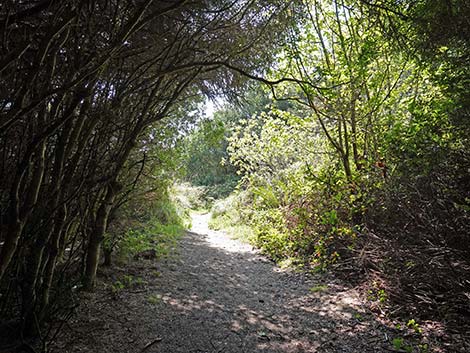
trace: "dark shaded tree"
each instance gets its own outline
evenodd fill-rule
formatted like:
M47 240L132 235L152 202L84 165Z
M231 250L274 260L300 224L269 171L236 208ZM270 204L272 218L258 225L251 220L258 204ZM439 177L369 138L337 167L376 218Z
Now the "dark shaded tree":
M275 33L272 28L281 29L283 2L269 1L92 1L49 1L32 2L7 1L1 5L0 112L0 284L2 321L15 320L21 324L20 332L27 334L36 333L52 311L59 309L64 288L70 288L81 280L85 288L93 289L100 260L100 249L112 210L122 201L122 194L128 192L129 160L143 145L149 129L163 119L175 116L175 108L183 102L222 86L237 87L242 81L236 71L219 70L228 66L247 73L262 70L270 61L270 52L259 48L269 46Z

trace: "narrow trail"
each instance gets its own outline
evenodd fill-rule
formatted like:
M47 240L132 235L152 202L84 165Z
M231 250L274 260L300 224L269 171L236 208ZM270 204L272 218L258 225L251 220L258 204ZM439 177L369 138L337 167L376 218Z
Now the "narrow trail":
M180 242L177 256L164 261L141 261L132 268L112 269L112 274L102 273L103 278L110 280L121 271L140 278L141 285L110 294L110 290L103 287L87 298L81 307L77 318L68 327L65 334L53 348L58 352L117 352L220 353L281 352L285 353L308 352L385 352L390 351L393 334L362 309L359 297L355 291L334 283L323 283L321 277L302 274L280 269L248 245L232 239L223 233L209 230L207 226L209 215L194 215L193 227Z

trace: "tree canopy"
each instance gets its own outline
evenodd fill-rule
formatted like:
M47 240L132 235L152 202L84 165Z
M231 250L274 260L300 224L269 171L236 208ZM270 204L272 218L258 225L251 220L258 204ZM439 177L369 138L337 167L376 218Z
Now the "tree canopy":
M253 242L277 261L288 261L317 271L354 262L358 273L381 273L383 280L398 289L389 296L416 303L414 277L427 292L422 317L432 318L442 296L453 294L454 301L445 314L457 322L466 322L468 310L457 319L468 297L470 182L469 96L470 62L470 4L463 0L305 0L293 1L271 0L173 0L105 1L53 0L19 1L7 0L0 5L0 320L15 326L22 335L39 335L43 326L64 309L64 304L76 289L94 289L103 244L108 264L114 245L123 239L112 231L122 214L136 211L149 195L166 204L171 183L178 178L217 189L210 197L245 193L237 207L250 209L239 218L254 230ZM218 98L225 103L212 117L201 118L204 101ZM383 254L393 264L388 268L380 262ZM363 259L371 247L377 258Z

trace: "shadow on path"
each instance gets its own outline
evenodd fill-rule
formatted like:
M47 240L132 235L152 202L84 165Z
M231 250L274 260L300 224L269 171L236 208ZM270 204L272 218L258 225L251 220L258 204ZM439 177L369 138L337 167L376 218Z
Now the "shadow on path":
M109 290L102 289L82 305L76 322L71 324L65 339L57 344L56 350L63 352L159 352L178 353L215 352L219 353L262 352L385 352L391 348L392 334L382 325L366 315L362 309L356 292L333 283L321 287L321 277L303 275L281 270L247 245L231 239L226 234L207 230L207 216L195 217L193 230L181 240L177 257L161 262L146 262L133 269L135 275L142 277L146 284L143 289L123 291L119 296L110 296Z

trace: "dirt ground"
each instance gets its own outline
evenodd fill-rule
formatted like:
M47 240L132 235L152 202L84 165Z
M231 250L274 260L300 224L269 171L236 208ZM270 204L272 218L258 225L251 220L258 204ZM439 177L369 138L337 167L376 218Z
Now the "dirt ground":
M193 227L180 242L175 255L165 260L141 260L129 266L113 268L101 274L101 281L96 292L85 296L76 316L64 329L62 334L51 350L55 352L149 352L183 353L318 352L381 352L396 351L392 342L398 335L392 328L388 328L368 313L358 293L331 278L325 284L325 277L282 270L246 244L239 242L220 232L211 231L207 227L208 215L195 215Z

